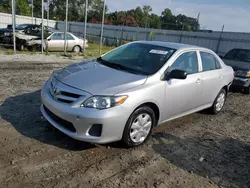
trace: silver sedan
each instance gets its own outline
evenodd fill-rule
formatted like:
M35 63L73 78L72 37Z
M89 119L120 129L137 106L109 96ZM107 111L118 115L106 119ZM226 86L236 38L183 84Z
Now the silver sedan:
M65 39L64 34L63 32L55 32L46 38L43 47L44 45L44 51L47 47L48 51L64 51L64 44L65 42L64 37ZM86 49L87 47L88 49L88 41L77 37L71 33L66 33L66 47L67 51L79 52L83 50L84 44ZM41 39L39 38L35 38L37 39L34 39L27 41L27 46L35 46L40 45L41 47Z
M41 110L45 118L55 127L72 138L93 143L107 143L122 140L129 147L135 147L145 142L151 133L153 127L160 125L167 121L174 119L199 111L206 109L215 114L219 113L223 108L228 90L234 78L234 74L233 70L230 66L226 66L222 60L212 51L208 49L176 43L158 42L134 42L119 47L96 59L73 64L66 67L54 73L44 85L41 92L42 103Z

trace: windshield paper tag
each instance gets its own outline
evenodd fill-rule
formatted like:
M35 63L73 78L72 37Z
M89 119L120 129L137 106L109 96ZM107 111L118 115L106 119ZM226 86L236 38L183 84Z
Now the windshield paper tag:
M152 49L152 50L148 52L151 53L163 55L167 55L168 53L168 51L165 51Z

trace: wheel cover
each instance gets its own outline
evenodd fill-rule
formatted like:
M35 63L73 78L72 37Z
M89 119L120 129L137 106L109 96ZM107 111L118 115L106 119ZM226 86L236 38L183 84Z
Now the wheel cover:
M222 107L223 108L225 101L225 93L221 93L217 99L216 104L216 109L217 111L221 111Z
M141 113L143 114L138 115L132 123L130 130L130 138L133 142L138 143L142 143L147 137L151 129L152 125L152 119L150 115L146 113Z
M79 52L80 50L78 46L75 46L74 48L74 52Z

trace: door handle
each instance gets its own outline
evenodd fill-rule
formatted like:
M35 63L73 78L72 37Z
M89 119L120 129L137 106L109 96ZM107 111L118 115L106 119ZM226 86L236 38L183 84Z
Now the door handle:
M223 75L220 74L219 77L221 80L223 77Z
M200 84L202 81L199 77L196 81L197 84Z

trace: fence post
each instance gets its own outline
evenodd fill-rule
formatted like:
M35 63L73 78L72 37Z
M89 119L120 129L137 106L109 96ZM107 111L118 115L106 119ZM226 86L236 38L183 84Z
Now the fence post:
M122 45L123 37L124 27L122 27L121 35L120 40L120 44L118 45Z
M184 28L184 23L182 26L182 29L179 42L180 44L182 41L183 34Z
M219 50L219 49L222 36L223 30L224 32L224 26L223 24L222 28L219 39L218 40L216 51L217 54Z
M15 11L16 5L15 7L15 2L16 1L12 0L12 22L13 36L13 46L14 54L16 54L16 43L15 28L16 27L15 16L16 16Z
M64 55L66 55L67 51L67 39L66 39L68 28L67 29L68 25L68 0L66 0L66 12L65 21L64 36Z

